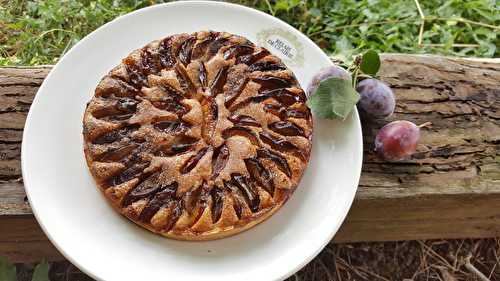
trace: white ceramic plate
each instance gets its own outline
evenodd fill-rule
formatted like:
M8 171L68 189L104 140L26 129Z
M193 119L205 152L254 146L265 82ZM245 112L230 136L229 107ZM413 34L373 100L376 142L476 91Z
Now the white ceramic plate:
M152 6L123 16L103 26L82 40L63 57L50 73L39 90L30 110L25 127L22 148L22 163L24 182L31 206L39 223L54 245L72 262L89 275L99 280L219 280L282 280L297 271L319 253L335 234L349 210L358 184L362 159L362 143L360 122L356 111L344 122L337 121L315 120L313 152L309 166L299 187L290 200L271 218L250 230L232 237L210 242L186 242L170 240L153 234L133 224L112 209L95 185L85 163L82 148L82 120L85 104L89 101L100 78L130 52L153 40L177 33L211 29L242 35L258 44L263 45L282 58L295 73L304 89L314 73L330 63L328 57L311 41L298 31L281 21L268 15L246 7L218 2L195 2L191 1Z

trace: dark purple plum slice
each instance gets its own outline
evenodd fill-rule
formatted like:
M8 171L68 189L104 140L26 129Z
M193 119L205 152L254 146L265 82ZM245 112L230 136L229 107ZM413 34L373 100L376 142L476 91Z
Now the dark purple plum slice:
M251 65L254 63L270 54L270 52L269 51L265 49L262 49L256 53L245 55L241 56L237 58L236 63L237 64L243 63L244 64Z
M208 147L204 147L206 148L203 148L195 155L188 159L181 169L181 173L185 174L188 173L196 167L198 163L201 159L207 152L208 151Z
M273 161L281 171L285 173L288 177L292 176L291 170L286 159L277 153L270 151L272 150L266 149L259 149L258 148L257 153L258 158L263 159L269 159Z
M246 204L244 200L245 199L239 199L244 197L241 192L239 188L232 182L234 181L227 181L229 182L224 182L224 186L228 192L232 194L233 203L233 207L238 218L241 219L242 215L242 206Z
M269 61L260 61L250 65L249 70L252 71L269 71L286 70L286 68L284 65L276 63Z
M219 33L217 32L210 32L210 34L202 41L196 44L193 48L191 56L193 60L202 57L206 52L209 45L215 40Z
M251 142L252 144L256 145L260 144L256 135L251 129L244 127L239 126L235 126L224 130L222 133L223 138L227 139L228 138L234 136L242 136L248 138Z
M261 125L253 117L245 115L240 115L234 114L228 118L234 124L237 126L249 126L260 127Z
M230 59L234 57L239 57L243 55L247 55L252 53L254 49L254 46L247 44L239 44L241 45L236 45L232 46L225 50L224 54L223 56L225 60Z
M252 98L253 103L254 102L261 102L269 98L272 98L279 102L283 105L288 106L290 106L297 102L304 102L300 96L293 93L288 90L283 88L278 88L280 89L266 90L261 92L256 96Z
M195 145L198 140L195 138L190 137L186 136L181 136L177 137L173 144L163 144L161 145L155 150L154 155L164 157L169 157L174 156L178 154L184 153L189 150Z
M165 133L172 134L177 134L186 132L191 126L191 125L181 120L177 120L173 121L161 121L153 124L153 127L158 130Z
M303 136L305 135L304 130L295 124L291 122L287 121L277 121L279 122L275 122L268 125L269 129L279 134L286 136Z
M123 127L103 134L99 136L92 141L92 143L97 144L103 144L112 143L116 141L120 140L126 137L130 136L130 134L137 130L140 127L137 125L128 125L130 126Z
M159 173L156 173L151 175L145 179L128 192L125 196L122 201L122 206L125 207L131 204L144 198L147 198L153 195L161 189L161 186L158 181Z
M257 192L254 187L252 182L248 180L248 178L240 174L233 174L232 176L232 180L235 185L240 189L247 203L247 204L252 212L257 212L259 208L260 203L260 199Z
M248 171L250 174L250 176L272 196L274 193L274 185L272 179L272 177L268 170L266 170L264 166L258 161L259 160L254 158L244 159Z
M207 49L208 59L209 59L216 55L221 47L222 47L228 44L229 43L228 38L222 37L218 37L209 44Z
M218 72L215 77L210 86L211 96L215 96L220 93L222 93L223 88L226 83L227 79L227 73L228 67L222 67Z
M266 132L260 132L259 134L260 138L262 141L270 146L274 149L283 152L289 152L296 156L305 161L305 157L303 153L301 152L299 148L290 142L280 138L274 136Z
M205 66L203 62L200 62L199 69L199 81L203 89L205 89L207 86L207 72Z
M183 66L179 64L177 64L175 68L176 73L178 79L181 86L185 92L185 97L190 97L197 92L196 88L194 84Z
M162 187L160 191L156 192L154 196L150 200L144 208L140 214L139 220L143 222L150 222L152 217L164 206L172 203L176 199L177 183L173 183L165 187Z
M228 147L224 144L215 149L215 150L212 157L212 174L211 179L215 179L223 169L225 166L228 160L229 156L229 151Z
M229 108L232 104L240 95L248 83L249 80L246 76L245 78L238 86L234 88L230 88L225 94L225 106Z
M290 81L286 79L278 77L270 76L259 76L261 77L256 77L251 80L256 83L257 83L261 86L259 90L261 92L266 90L270 90L284 88L290 87L291 85Z
M138 146L137 144L131 144L116 148L111 148L109 149L105 152L95 157L95 161L104 162L117 162L122 160L131 155Z
M212 198L212 222L215 223L219 221L221 217L223 206L224 197L224 193L223 190L217 187L215 187L211 190L210 194Z
M126 169L111 177L106 180L105 186L109 187L118 185L133 179L134 178L142 176L143 170L149 166L149 162L144 162L142 163L135 163L126 168Z
M191 56L193 48L194 43L196 42L196 38L193 36L191 36L185 40L181 45L178 55L179 60L185 65L189 64L191 60Z
M170 68L174 66L176 62L176 59L172 52L172 37L168 37L161 41L159 45L158 51L160 63L164 68Z

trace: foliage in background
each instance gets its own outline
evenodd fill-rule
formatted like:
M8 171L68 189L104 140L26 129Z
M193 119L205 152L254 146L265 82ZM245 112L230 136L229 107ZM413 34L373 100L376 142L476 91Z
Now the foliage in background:
M268 9L277 16L292 24L315 41L323 48L331 53L340 55L345 61L345 56L349 56L362 50L371 49L381 52L416 53L437 53L447 55L487 57L498 57L500 52L495 46L500 46L500 2L496 0L432 0L420 1L424 14L429 17L425 25L422 44L443 44L443 47L422 47L418 45L418 37L421 20L414 0L327 0L307 1L279 0L273 5L269 5ZM480 46L473 48L453 48L451 44L476 44ZM471 23L458 22L457 18L491 25L493 28L486 27ZM249 4L260 3L260 8L265 9L264 1L245 1Z
M0 256L0 281L14 281L18 280L17 270L15 265L10 263L5 257ZM48 262L44 261L35 266L31 279L31 281L49 281L49 269L50 267Z
M0 280L5 281L15 281L16 279L16 269L14 265L10 264L8 260L4 257L0 256Z
M496 0L431 0L421 1L423 12L427 17L423 38L423 44L443 44L437 47L419 46L418 41L419 29L421 21L414 0L242 0L231 0L234 2L254 7L279 17L297 28L310 37L327 52L344 59L362 50L371 49L381 52L424 53L436 53L448 55L487 57L499 57L500 31L500 3ZM59 57L84 36L103 24L122 14L162 1L148 0L50 0L40 1L18 0L0 0L0 65L30 65L55 63ZM452 47L456 44L471 44L475 46L462 48ZM471 22L456 21L457 17ZM473 22L483 23L490 26L481 26Z

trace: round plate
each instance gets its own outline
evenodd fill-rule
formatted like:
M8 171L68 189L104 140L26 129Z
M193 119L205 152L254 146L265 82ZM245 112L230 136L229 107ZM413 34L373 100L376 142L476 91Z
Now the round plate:
M287 24L264 13L238 5L216 2L199 2L189 1L153 6L120 17L98 29L83 39L64 56L51 71L40 88L31 107L25 126L22 147L22 167L25 186L33 212L46 234L63 255L87 274L98 280L162 280L167 277L171 280L282 280L297 271L314 257L331 239L340 226L348 211L354 197L360 175L362 158L362 139L360 122L356 110L344 121L315 120L313 151L308 169L298 188L289 201L270 219L243 233L220 240L204 242L186 242L167 239L151 233L137 226L113 210L95 185L86 165L82 145L82 117L86 104L90 99L99 80L127 54L151 41L171 34L204 30L225 31L244 36L281 57L294 72L304 89L313 75L321 68L331 64L329 58L308 38Z

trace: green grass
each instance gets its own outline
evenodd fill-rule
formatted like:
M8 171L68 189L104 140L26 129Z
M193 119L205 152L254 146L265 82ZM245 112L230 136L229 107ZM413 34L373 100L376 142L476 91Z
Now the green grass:
M275 0L232 0L234 2L254 7L276 16L293 25L311 38L328 53L344 58L367 49L373 49L381 52L428 53L462 56L489 57L499 57L500 50L500 0L420 0L423 12L426 16L422 45L418 42L421 20L414 0ZM122 14L162 1L130 0L82 0L78 1L64 0L31 1L25 0L0 0L0 65L25 65L52 64L79 40L96 28ZM467 44L471 46L459 47L455 44ZM428 46L428 44L441 44L437 46Z

